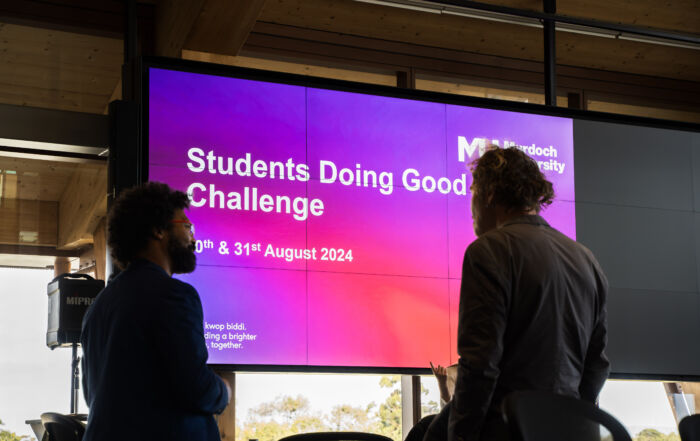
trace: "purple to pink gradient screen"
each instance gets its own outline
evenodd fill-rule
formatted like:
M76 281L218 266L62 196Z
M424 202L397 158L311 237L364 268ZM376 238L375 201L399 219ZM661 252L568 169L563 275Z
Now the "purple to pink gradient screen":
M196 271L179 277L197 288L203 304L210 363L405 368L426 367L429 361L446 365L456 362L456 334L462 255L474 237L469 209L470 161L479 155L476 139L554 149L544 156L531 155L538 161L565 164L561 170L544 171L554 185L558 199L542 214L552 226L575 239L573 132L571 119L451 105L151 68L149 72L149 178L189 192L194 203L188 212L200 244ZM250 154L252 160L308 165L308 179L220 173L215 160L212 173L207 165L201 172L190 155L193 149L235 161ZM322 200L324 213L297 221L291 214L225 207L228 192L243 193L245 188L264 194ZM413 170L408 177L460 180L466 194L415 189L411 180L402 178L406 170ZM343 176L369 171L368 186L322 181L321 163L351 170ZM315 258L301 259L264 255L269 246L274 249L316 250ZM346 255L350 249L352 260L321 260L324 248ZM210 205L210 185L222 192L223 207ZM391 175L391 184L372 186L372 173ZM470 145L460 162L460 137ZM225 341L236 343L222 348Z

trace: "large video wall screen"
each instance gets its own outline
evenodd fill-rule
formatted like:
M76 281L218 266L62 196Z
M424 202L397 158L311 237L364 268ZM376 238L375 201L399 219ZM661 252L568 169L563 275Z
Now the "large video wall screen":
M534 158L555 186L557 200L543 214L550 224L575 239L573 124L571 119L293 85L149 67L148 78L148 179L161 181L188 193L192 204L187 214L194 223L199 265L193 274L177 276L196 287L202 299L209 358L211 364L320 367L423 368L431 361L445 365L456 362L456 333L462 258L467 245L475 239L470 214L470 164L490 143L521 148Z

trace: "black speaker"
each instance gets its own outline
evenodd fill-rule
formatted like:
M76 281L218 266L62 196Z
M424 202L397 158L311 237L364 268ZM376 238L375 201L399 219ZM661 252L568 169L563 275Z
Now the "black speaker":
M47 285L48 303L48 327L46 337L46 345L51 348L70 346L74 343L79 343L80 339L82 320L87 309L94 301L97 295L105 286L104 281L95 279L88 275L82 274L70 274L66 273L55 278Z

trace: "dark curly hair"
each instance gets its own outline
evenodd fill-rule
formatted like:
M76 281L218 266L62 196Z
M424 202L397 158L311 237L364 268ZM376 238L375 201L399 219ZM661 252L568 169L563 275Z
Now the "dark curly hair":
M472 163L473 184L479 193L485 196L491 194L493 195L493 203L499 204L513 211L520 210L524 211L535 210L539 213L541 209L551 204L554 198L554 193L552 185L545 177L534 160L516 147L504 148L491 147L479 158Z
M167 184L156 182L149 182L139 186L133 187L122 192L111 208L108 217L108 244L111 249L111 255L123 269L146 247L148 240L152 238L155 231L169 229L176 210L189 208L189 199L185 193L171 189Z

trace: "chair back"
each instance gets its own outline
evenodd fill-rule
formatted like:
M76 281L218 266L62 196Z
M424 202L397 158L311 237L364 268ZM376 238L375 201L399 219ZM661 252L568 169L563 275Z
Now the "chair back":
M311 432L292 435L282 438L278 441L392 441L391 438L381 435L363 432Z
M45 428L48 435L48 441L82 441L85 431L85 426L77 420L65 415L57 413L48 412L41 415L41 419L42 423Z
M700 441L700 414L696 414L685 417L681 420L679 424L679 430L680 436L682 441Z
M538 391L519 391L511 394L504 400L503 410L511 432L512 440L523 441L631 441L630 436L622 424L609 414L590 403L575 398L556 395L548 392Z

